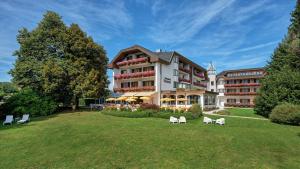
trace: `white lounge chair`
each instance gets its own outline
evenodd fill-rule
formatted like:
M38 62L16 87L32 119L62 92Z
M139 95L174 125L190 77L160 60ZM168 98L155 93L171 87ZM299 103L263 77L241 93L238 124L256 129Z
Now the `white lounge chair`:
M177 123L178 123L178 119L172 116L170 116L170 123L174 123L172 124Z
M16 123L24 123L29 122L29 114L25 114L21 117L23 118Z
M203 122L207 124L212 123L212 119L207 117L204 117Z
M184 116L180 116L179 121L179 123L186 123L186 118Z
M3 121L3 125L7 124L11 124L10 125L13 123L13 115L6 115L6 118L4 122Z
M216 124L223 125L225 124L225 119L223 118L218 119L216 120Z

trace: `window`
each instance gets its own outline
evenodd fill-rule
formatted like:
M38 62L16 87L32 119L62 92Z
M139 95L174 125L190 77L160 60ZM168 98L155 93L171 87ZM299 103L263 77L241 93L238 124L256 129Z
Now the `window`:
M250 92L250 88L242 88L241 87L240 92Z
M173 84L173 88L177 88L178 86L178 82L174 82Z
M123 74L127 73L127 70L121 70L121 74Z
M154 70L154 66L150 66L149 67L145 67L144 66L143 71L150 71Z
M178 57L174 56L174 57L173 60L174 58L174 63L178 63Z
M208 96L204 96L204 105L208 105Z
M257 88L253 88L253 91L256 92L257 92Z
M214 89L211 89L212 92L214 92Z
M131 82L131 87L138 87L138 82Z
M250 104L250 99L240 99L240 103L245 104Z
M130 82L123 82L125 83L121 83L121 88L126 88L130 87Z
M211 81L211 86L214 86L214 81Z
M143 86L154 86L154 81L143 81Z
M236 99L227 99L227 103L236 103Z
M178 70L174 69L173 71L173 75L176 76L178 76Z

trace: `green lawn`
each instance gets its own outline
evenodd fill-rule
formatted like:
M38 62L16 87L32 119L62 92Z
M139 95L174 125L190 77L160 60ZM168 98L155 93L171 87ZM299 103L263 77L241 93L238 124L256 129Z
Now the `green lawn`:
M256 114L252 108L227 108L229 109L225 109L228 110L230 113L230 115L237 116L251 117L260 118L264 118L264 117L257 114Z
M236 168L286 168L291 169L300 167L300 127L279 125L268 121L236 118L226 118L226 126L205 125L199 120L188 121L187 125L170 125L166 119L154 118L126 118L104 115L98 112L79 112L61 114L48 118L41 118L26 125L15 125L11 127L0 127L0 168L119 168Z

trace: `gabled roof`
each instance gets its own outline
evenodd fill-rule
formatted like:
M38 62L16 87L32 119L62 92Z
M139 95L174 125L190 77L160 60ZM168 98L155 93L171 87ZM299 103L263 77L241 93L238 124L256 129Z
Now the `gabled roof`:
M142 52L150 56L150 61L153 62L161 62L167 64L171 63L172 59L175 54L179 56L183 59L191 64L195 67L199 69L207 71L206 70L206 69L195 63L179 53L175 51L163 52L165 51L157 52L153 52L139 45L135 45L121 50L119 52L110 63L108 66L109 68L113 68L114 67L114 63L125 56L127 54L138 52Z

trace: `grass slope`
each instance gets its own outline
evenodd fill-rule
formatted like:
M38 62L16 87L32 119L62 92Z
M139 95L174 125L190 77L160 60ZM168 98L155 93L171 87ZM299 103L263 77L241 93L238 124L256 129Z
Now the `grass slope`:
M229 109L225 109L228 110L230 113L230 115L237 116L251 117L260 118L264 118L264 117L257 114L256 114L252 108L227 108Z
M266 121L231 118L226 118L226 126L205 125L199 120L188 121L187 125L170 125L166 119L152 118L126 118L104 115L98 112L79 112L62 114L32 122L26 125L0 128L0 168L106 168L232 168L287 168L292 169L300 166L300 127L274 124Z

